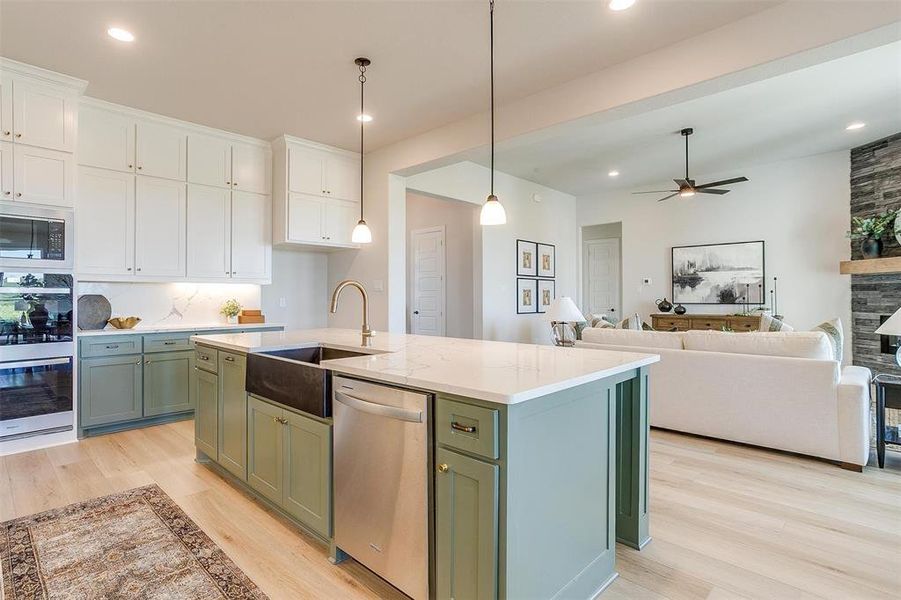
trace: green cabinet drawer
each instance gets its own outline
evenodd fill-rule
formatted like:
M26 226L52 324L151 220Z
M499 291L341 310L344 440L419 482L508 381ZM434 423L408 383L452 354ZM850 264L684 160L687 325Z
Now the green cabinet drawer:
M215 349L199 345L195 347L195 366L211 373L218 373L218 351Z
M437 439L439 443L495 460L499 457L499 436L498 427L499 419L498 410L451 400L439 396L436 402L436 427Z
M150 354L144 355L144 387L143 410L144 416L156 416L193 410L196 404L193 386L190 382L194 364L194 352L190 350L185 351Z
M80 363L79 398L79 418L82 427L90 427L142 418L142 378L143 366L141 356L112 356L82 359Z
M142 337L138 335L133 336L119 335L114 336L90 336L81 338L80 343L80 354L81 358L88 358L106 356L117 356L142 353Z
M191 333L180 333L174 334L147 335L143 336L144 352L147 353L192 350L193 346L190 340Z

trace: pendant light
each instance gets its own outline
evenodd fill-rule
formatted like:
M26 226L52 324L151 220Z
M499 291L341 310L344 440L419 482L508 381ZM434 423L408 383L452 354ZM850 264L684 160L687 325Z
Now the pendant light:
M363 57L354 60L360 71L359 79L361 87L360 90L360 116L357 117L360 122L360 219L352 231L351 241L354 243L367 244L372 242L372 234L363 217L364 183L363 175L364 151L364 127L367 120L364 108L364 85L366 81L366 69L371 63L370 59Z
M494 0L489 0L490 14L490 116L491 126L490 149L490 193L482 207L480 215L480 225L501 225L506 223L506 212L494 192L495 125L494 106L494 22L493 18L494 10Z

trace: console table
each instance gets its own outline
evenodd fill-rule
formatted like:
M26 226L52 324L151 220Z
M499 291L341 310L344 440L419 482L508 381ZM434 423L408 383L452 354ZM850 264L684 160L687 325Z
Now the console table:
M760 326L760 315L741 316L718 314L689 314L679 315L671 313L657 313L651 315L653 329L661 331L714 330L730 330L738 332L758 331Z

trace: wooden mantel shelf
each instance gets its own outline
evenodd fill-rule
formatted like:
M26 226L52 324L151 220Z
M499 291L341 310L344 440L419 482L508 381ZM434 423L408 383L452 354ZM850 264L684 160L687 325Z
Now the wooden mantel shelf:
M901 273L901 257L887 257L885 258L841 261L840 266L840 274L861 274L863 275Z

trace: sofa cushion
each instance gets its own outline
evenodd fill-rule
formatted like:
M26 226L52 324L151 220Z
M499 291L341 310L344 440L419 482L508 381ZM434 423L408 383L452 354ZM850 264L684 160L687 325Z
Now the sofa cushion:
M802 358L825 360L833 360L833 351L825 333L821 332L761 332L739 333L712 331L688 331L683 333L683 342L686 350L690 350Z
M821 331L825 333L833 351L833 356L836 361L842 361L843 355L843 346L844 344L842 323L839 318L835 318L817 325L812 331Z
M583 331L582 340L589 343L623 346L650 348L683 349L682 332L667 332L604 328L590 328Z

